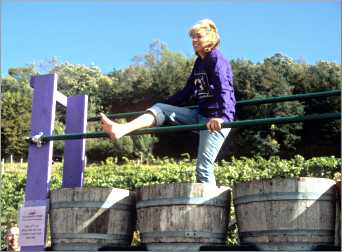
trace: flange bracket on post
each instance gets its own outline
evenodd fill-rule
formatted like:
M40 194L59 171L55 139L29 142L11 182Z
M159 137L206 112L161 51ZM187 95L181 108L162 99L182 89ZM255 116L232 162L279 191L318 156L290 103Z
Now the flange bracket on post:
M27 140L31 143L36 145L38 148L42 147L42 146L44 143L43 138L43 134L44 136L43 132L39 132L38 134L28 138Z

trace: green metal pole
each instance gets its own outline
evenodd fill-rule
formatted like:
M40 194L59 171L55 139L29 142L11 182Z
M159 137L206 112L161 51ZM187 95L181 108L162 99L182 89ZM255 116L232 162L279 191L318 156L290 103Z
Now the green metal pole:
M339 90L333 90L331 91L326 91L309 93L292 95L288 96L273 97L269 98L260 98L248 100L237 101L236 105L239 106L256 105L270 103L300 100L312 98L324 97L337 96L341 95L341 91ZM120 113L109 115L108 116L109 118L114 119L125 118L134 116L138 116L146 112L147 111L139 111L135 112L132 112ZM88 119L89 122L94 121L99 121L101 117L98 116L89 118ZM199 107L196 105L192 105L194 106L187 106L187 108L193 109Z
M268 98L264 98L248 100L237 102L237 104L241 106L248 105L255 105L268 103L272 103L290 101L301 100L315 98L321 97L340 96L342 91L338 90L333 90L331 91L326 91L309 93L292 95L288 96L272 97Z
M248 126L263 125L275 124L288 123L293 123L306 121L317 120L341 120L341 113L337 112L333 112L331 113L317 114L297 116L276 117L272 118L255 119L249 120L235 121L222 124L224 128L231 128ZM148 128L137 130L128 135L135 135L157 133L166 133L183 131L198 130L203 130L207 129L205 124L193 124L189 125L167 126L162 127ZM87 138L98 138L109 137L105 132L87 132L89 133L78 134L74 134L56 135L48 136L42 135L41 138L42 142L62 140L73 140ZM32 141L32 137L28 139Z

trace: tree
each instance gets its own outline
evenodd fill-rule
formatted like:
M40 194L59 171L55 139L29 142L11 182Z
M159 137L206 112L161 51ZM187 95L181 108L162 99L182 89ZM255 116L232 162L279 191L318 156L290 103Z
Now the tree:
M9 72L9 75L3 78L1 78L1 91L4 92L10 91L11 92L16 92L16 91L20 92L24 95L31 95L32 91L31 92L30 81L31 76L35 75L38 73L37 72L34 65L29 65L31 66L20 68L10 68L8 72Z
M242 100L264 98L278 96L291 95L293 91L288 79L293 71L293 66L294 62L289 58L280 54L275 54L274 56L265 59L262 64L254 64L250 61L246 60L240 60L232 61L236 96L237 100ZM301 124L288 124L286 125L256 126L245 128L240 128L232 132L234 136L232 138L235 143L235 149L234 153L238 155L244 155L257 154L267 156L278 154L281 152L287 152L295 149L296 144L301 138L296 132L301 129ZM237 107L237 120L243 120L250 119L303 114L303 106L298 102L284 103L276 103L252 106Z
M26 157L27 153L28 143L23 139L29 135L30 128L31 108L31 97L23 95L18 91L16 92L6 92L2 94L2 100L1 113L2 117L1 130L1 144L2 154L5 158L10 156L11 154L15 156Z
M113 88L115 88L112 94L113 95L111 101L112 103L111 112L121 112L142 110L156 102L164 99L173 94L184 86L192 67L193 59L188 59L182 54L171 52L164 44L159 41L156 41L151 44L147 53L141 56L136 56L133 60L134 64L123 70L113 71L109 74L113 82Z
M307 157L311 157L325 154L326 155L340 155L341 151L341 122L336 120L334 121L323 121L319 123L305 122L302 130L300 133L303 137L303 143L297 148ZM320 61L314 65L306 65L302 74L304 76L298 84L295 89L297 93L309 92L313 92L333 90L341 90L341 78L340 65L332 62ZM308 99L303 102L305 114L314 114L332 112L341 112L341 96L338 97L330 97L314 99Z
M66 63L60 64L53 60L44 69L59 75L58 90L67 96L85 94L89 96L89 118L101 112L111 113L143 110L155 103L163 100L183 87L192 69L194 58L170 51L163 42L155 41L144 55L135 57L132 66L119 70L114 69L108 74L103 74L98 67ZM309 65L304 62L296 62L283 54L276 54L257 64L245 59L231 60L234 77L234 88L237 101L335 89L341 89L340 65L330 62L321 61L314 65ZM220 158L258 155L264 156L279 155L290 158L293 154L300 154L306 157L325 155L339 155L341 150L340 141L340 121L328 121L317 123L309 122L301 123L250 127L233 129L220 154ZM22 68L10 68L8 76L2 78L2 105L1 146L4 157L11 154L25 156L27 152L27 143L22 139L29 134L32 89L29 84L30 76L38 73L37 66L32 65ZM135 158L151 153L179 157L184 151L196 156L197 136L190 132L158 135L158 139L149 135L126 137L122 141L112 142L103 139L87 142L87 154L90 161L102 160L109 156ZM236 120L281 116L321 113L336 111L340 111L340 97L328 97L330 98L310 99L298 102L294 101L252 106L237 107ZM64 131L65 109L58 107L54 131L61 135ZM88 124L87 131L101 130L98 123ZM62 155L63 143L59 142L55 147L55 154Z
M102 111L101 100L101 96L98 96L99 85L101 85L104 83L108 83L109 81L107 77L101 73L100 69L96 67L90 67L83 65L75 65L68 63L64 63L56 66L51 70L51 73L57 73L59 77L58 78L58 90L67 96L80 95L88 95L89 103L89 114L94 115L101 111Z

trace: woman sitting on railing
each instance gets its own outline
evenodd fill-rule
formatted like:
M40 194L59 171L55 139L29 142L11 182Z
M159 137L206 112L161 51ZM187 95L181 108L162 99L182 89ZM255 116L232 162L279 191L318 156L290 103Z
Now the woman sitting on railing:
M197 182L216 184L214 173L214 163L220 149L225 139L230 132L230 128L222 128L222 123L233 121L235 113L235 98L233 84L233 76L231 66L218 49L220 38L216 26L212 20L204 19L192 27L189 32L192 39L192 44L197 56L192 72L184 88L166 100L165 103L157 103L146 110L146 113L127 123L120 124L112 121L101 112L101 125L104 131L109 135L112 140L116 140L129 133L138 129L162 125L166 121L176 124L187 124L206 123L208 130L201 130L197 157L196 172ZM178 106L188 100L191 96L195 96L198 104L198 109L191 109Z

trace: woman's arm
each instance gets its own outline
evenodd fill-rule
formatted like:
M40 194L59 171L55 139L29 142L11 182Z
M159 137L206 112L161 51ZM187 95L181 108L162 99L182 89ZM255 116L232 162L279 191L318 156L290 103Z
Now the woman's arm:
M211 83L214 87L214 96L218 105L217 118L221 118L225 121L229 121L233 119L230 112L235 111L235 100L233 84L232 78L232 71L229 62L222 58L212 56L208 59L207 70L210 75L211 79Z
M176 93L176 94L168 98L165 102L166 103L172 105L176 105L174 106L180 105L185 102L188 101L192 94L194 93L195 87L193 83L193 73L195 68L198 61L198 59L195 60L194 66L190 75L184 88Z
M194 86L195 85L191 84L191 76L190 76L185 87L174 95L168 98L165 102L166 104L175 105L175 106L180 105L188 100L193 93L194 91Z

